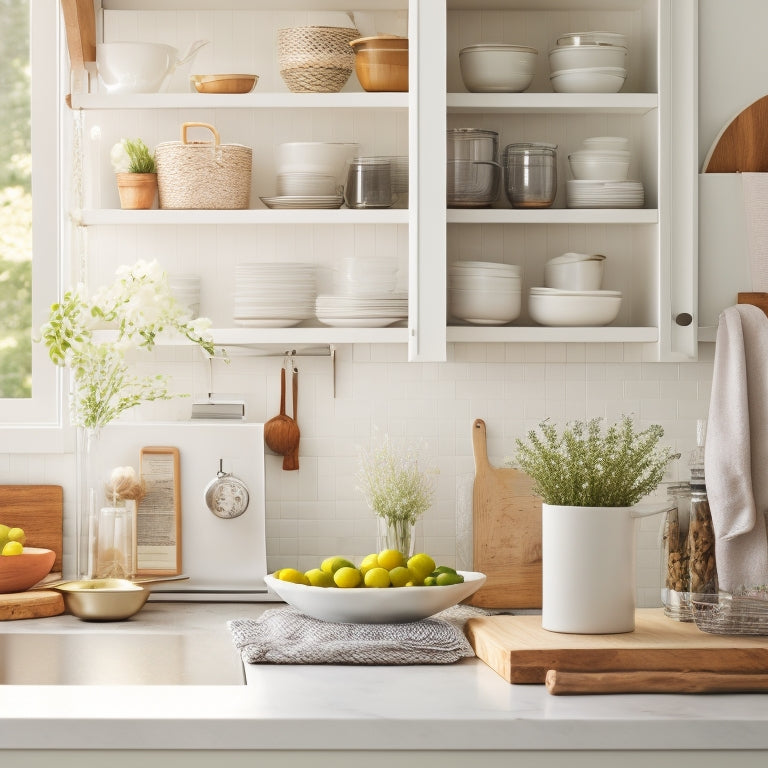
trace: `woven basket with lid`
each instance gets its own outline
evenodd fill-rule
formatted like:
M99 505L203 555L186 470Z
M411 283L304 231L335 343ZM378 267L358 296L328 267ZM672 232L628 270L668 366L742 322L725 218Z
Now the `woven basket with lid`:
M291 92L339 92L347 82L355 66L355 53L348 43L360 37L359 31L352 27L306 26L278 29L278 58L280 74Z

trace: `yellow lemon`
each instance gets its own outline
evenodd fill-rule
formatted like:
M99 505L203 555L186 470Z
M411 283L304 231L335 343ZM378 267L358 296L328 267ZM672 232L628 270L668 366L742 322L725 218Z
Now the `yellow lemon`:
M403 555L400 551L392 549L386 549L378 553L378 565L389 571L397 567L404 566L405 562Z
M310 582L304 573L293 568L283 568L275 573L275 577L280 580L309 586Z
M360 585L362 578L360 570L354 567L347 566L343 566L335 571L333 577L337 587L344 588L354 588Z
M389 570L389 577L393 587L403 587L413 580L413 575L409 568L403 566L399 566Z
M353 563L343 557L337 556L333 556L323 560L320 567L322 571L332 575L341 567L354 567Z
M430 575L435 568L435 562L432 557L425 553L419 553L412 556L407 562L407 566L412 572L416 580L420 582L429 575Z
M308 570L305 574L311 586L327 588L335 586L332 576L319 568Z
M22 529L18 527L14 527L9 530L7 534L8 540L13 541L17 541L23 545L26 543L26 537L25 533Z
M366 587L375 588L386 588L390 586L390 577L389 573L386 569L379 567L373 567L366 572L364 576L364 583Z
M4 546L1 554L4 556L20 555L23 550L23 546L20 542L16 541L8 541Z
M377 554L373 553L366 556L361 562L359 568L364 575L373 568L379 567L378 558Z

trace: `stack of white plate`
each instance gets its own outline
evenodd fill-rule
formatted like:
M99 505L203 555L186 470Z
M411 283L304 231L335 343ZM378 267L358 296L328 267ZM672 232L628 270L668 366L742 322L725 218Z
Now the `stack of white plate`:
M200 289L201 279L199 275L195 274L170 274L168 277L168 284L172 294L176 300L181 306L186 308L192 318L198 318L200 311Z
M390 293L395 290L397 281L397 265L394 259L387 258L347 256L343 258L335 274L334 289L337 294L348 296L373 296Z
M315 309L318 320L326 325L337 327L385 327L406 319L408 315L408 301L406 293L388 293L379 295L361 296L322 295L317 296Z
M644 189L642 183L638 181L568 180L566 184L566 204L568 208L642 208L644 204Z
M622 299L622 292L606 290L586 291L572 291L541 287L531 287L529 298L529 313L533 321L544 326L575 327L604 326L614 321L618 314Z
M520 314L521 302L522 271L520 266L493 262L467 261L458 261L448 266L448 311L451 316L459 320L478 325L501 325L514 321Z
M313 265L300 263L265 262L240 264L235 268L233 320L236 326L274 328L295 326L305 319L314 317L314 308L316 293L316 271Z

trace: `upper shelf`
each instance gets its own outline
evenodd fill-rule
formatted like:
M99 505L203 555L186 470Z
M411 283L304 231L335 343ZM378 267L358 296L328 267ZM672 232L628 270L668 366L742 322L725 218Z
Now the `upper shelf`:
M580 94L554 93L448 93L447 98L448 113L499 112L544 113L593 112L598 113L645 114L658 108L658 97L656 93Z

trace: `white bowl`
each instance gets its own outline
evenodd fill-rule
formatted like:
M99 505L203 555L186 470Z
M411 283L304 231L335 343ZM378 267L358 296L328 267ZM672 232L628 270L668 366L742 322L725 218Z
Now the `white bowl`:
M563 290L578 291L596 291L601 289L604 270L605 255L583 255L584 259L564 259L557 257L549 260L544 267L544 281L546 287ZM574 254L566 254L570 256Z
M453 288L448 289L448 310L450 315L460 320L479 325L503 325L513 321L519 316L521 309L521 291L519 287L512 287L508 290L484 290Z
M615 68L589 68L562 70L553 72L549 77L554 91L560 93L618 93L623 86L626 78L626 69Z
M615 321L621 304L621 295L616 292L547 292L531 289L528 308L532 320L540 325L549 326L572 327L603 326Z
M96 50L97 71L108 93L154 93L159 91L165 80L166 76L170 74L177 61L177 49L169 45L154 43L132 42L97 43Z
M593 45L599 44L621 46L626 46L626 39L625 35L613 32L597 31L568 33L558 38L557 43L558 46Z
M458 275L471 274L501 276L522 276L522 268L518 265L495 262L473 261L474 260L465 261L462 260L451 263L448 267L448 273Z
M311 142L290 142L279 144L276 148L276 174L306 173L329 176L341 183L345 182L347 165L359 152L359 144L355 143Z
M277 177L276 190L278 196L296 196L300 197L319 196L330 196L338 194L339 184L336 178L332 175L309 173L279 173Z
M629 139L625 137L607 136L602 136L598 137L593 137L585 138L582 142L583 149L593 150L616 151L627 150Z
M478 590L486 580L486 576L478 572L458 571L464 578L464 583L442 586L389 588L381 589L360 587L347 589L332 587L326 588L309 586L279 580L270 574L265 577L266 584L283 600L308 616L324 621L348 623L403 623L425 619L462 601Z
M627 51L625 47L601 44L600 45L557 46L549 51L549 64L550 72L578 68L626 67Z
M533 80L538 54L537 49L526 46L496 43L488 43L469 46L459 50L459 61L462 79L467 90L471 92L521 92L526 90Z
M630 162L630 152L592 152L588 150L574 152L569 155L569 164L573 177L578 180L625 181L628 177Z
M466 290L483 292L488 291L520 291L522 287L522 279L518 276L505 276L489 274L485 275L477 275L473 274L459 275L449 273L448 278L448 288L453 289Z

